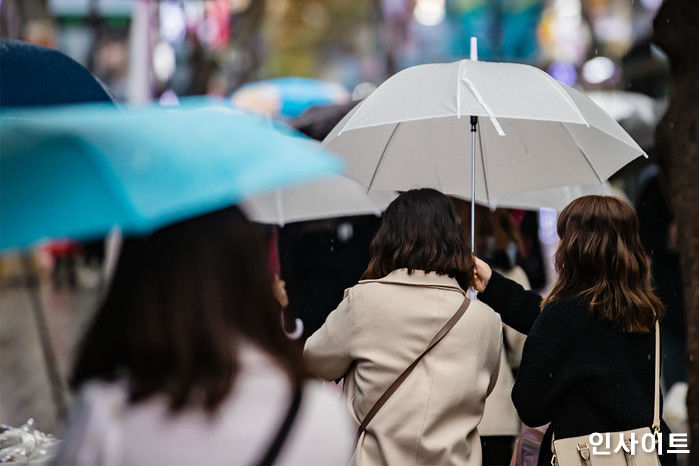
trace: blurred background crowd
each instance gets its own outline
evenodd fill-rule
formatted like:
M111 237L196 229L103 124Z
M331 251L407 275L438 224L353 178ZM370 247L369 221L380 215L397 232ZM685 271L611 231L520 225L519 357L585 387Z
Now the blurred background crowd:
M130 0L2 0L3 35L57 48L86 66L110 88L117 100L174 99L183 95L214 94L225 98L249 81L287 76L307 76L337 83L338 99L360 98L398 70L420 63L453 61L468 55L469 36L478 36L480 59L522 62L538 65L566 84L583 86L586 90L621 89L661 99L667 92L668 69L661 53L651 46L652 20L662 0L360 0L349 2L326 0L185 0L142 1ZM298 114L269 109L272 113L293 117Z
M694 198L668 180L682 170L662 156L655 130L668 105L674 70L666 51L653 44L653 21L663 0L78 0L0 0L0 26L3 37L20 39L60 50L85 66L102 81L116 102L138 103L157 99L162 105L175 105L182 96L207 95L287 123L320 140L349 109L395 72L415 64L452 61L468 57L470 36L478 37L480 60L521 62L538 66L559 81L584 91L627 130L651 157L637 160L612 177L611 186L637 207L643 239L653 258L656 286L669 311L663 328L667 418L676 409L677 431L687 431L684 403L687 375L685 359L687 340L685 309L694 309L697 300L685 304L682 286L697 278L684 277L690 266L680 264L680 251L696 258L696 245L689 228L676 224ZM289 297L288 327L293 330L295 317L301 319L305 337L315 331L366 267L369 242L379 223L375 216L363 216L293 224L268 230L279 251L275 266L286 283ZM31 313L22 270L16 257L3 257L0 270L3 290L0 333L0 401L2 422L19 425L32 415L41 429L56 433L60 420L52 405ZM99 272L105 252L103 244L54 243L35 254L41 272L41 292L61 370L68 371L74 336L87 318L99 293ZM521 267L533 288L545 292L553 281L551 256L556 247L555 210L489 212L483 208L479 238L493 238L476 248L501 268ZM676 384L677 407L668 395ZM691 184L691 172L685 172L685 185ZM667 43L678 44L684 39L672 37Z

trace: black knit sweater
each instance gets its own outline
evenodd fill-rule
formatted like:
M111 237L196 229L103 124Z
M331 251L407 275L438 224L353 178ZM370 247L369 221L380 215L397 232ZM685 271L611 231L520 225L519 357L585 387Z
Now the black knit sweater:
M512 393L513 402L524 424L535 427L551 422L540 451L539 465L549 465L551 456L550 444L552 430L558 439L595 433L614 432L652 426L653 416L655 332L644 334L621 333L611 324L594 317L589 310L589 304L576 296L565 297L550 303L540 311L541 297L535 292L525 290L518 284L494 272L484 292L478 298L500 314L504 323L527 335L521 363ZM674 455L663 454L660 459L663 465L677 464ZM663 422L664 446L667 446L669 432Z

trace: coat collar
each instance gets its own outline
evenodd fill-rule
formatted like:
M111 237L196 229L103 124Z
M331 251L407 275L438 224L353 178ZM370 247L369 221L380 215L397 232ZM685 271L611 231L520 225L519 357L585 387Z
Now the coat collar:
M393 271L383 278L368 280L360 280L358 284L370 283L374 282L414 286L421 286L438 288L456 291L466 296L466 292L459 286L457 280L446 275L438 274L434 272L427 272L420 270L414 270L409 274L407 269L404 268Z

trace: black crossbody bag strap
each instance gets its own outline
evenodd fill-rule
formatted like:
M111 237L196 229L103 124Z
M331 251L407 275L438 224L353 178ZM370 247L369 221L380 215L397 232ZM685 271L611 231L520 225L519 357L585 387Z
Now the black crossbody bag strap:
M270 465L274 464L285 444L298 413L299 408L303 397L301 386L297 383L294 387L292 398L285 417L276 434L268 446L264 454L259 461L254 464L262 465Z

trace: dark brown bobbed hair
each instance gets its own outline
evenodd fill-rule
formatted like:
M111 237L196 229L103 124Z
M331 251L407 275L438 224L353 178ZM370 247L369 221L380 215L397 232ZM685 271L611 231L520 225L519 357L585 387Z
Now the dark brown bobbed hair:
M124 376L129 384L130 401L137 402L158 394L168 396L172 410L176 412L187 406L200 407L212 412L230 392L239 368L237 354L242 341L252 342L272 357L295 383L305 377L299 350L285 335L281 327L280 307L274 298L266 257L258 233L238 208L233 207L169 226L146 237L125 240L110 288L80 345L71 383L73 389L90 380L111 380Z
M448 197L436 190L425 188L407 191L401 194L390 204L383 215L381 224L371 244L369 265L362 278L375 279L383 277L395 270L405 268L410 272L418 270L446 275L456 279L462 288L467 289L472 283L474 263L467 238L453 206Z
M557 227L560 243L555 256L555 267L559 277L551 292L542 303L542 307L551 302L564 296L577 295L589 301L591 311L596 317L614 324L625 333L645 333L651 331L656 321L664 316L664 306L654 293L651 282L650 260L641 243L638 231L638 220L634 209L624 201L611 196L585 196L572 201L561 213L558 219Z

